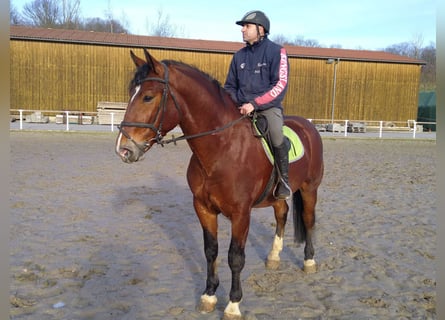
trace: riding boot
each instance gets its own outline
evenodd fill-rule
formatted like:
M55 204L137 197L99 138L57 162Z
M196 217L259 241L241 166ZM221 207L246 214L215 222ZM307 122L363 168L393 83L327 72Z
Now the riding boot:
M279 177L280 179L274 191L274 195L276 199L281 199L286 200L290 198L292 191L289 185L288 180L288 168L289 164L288 157L288 145L284 142L278 147L274 147L274 156L276 167L279 172Z

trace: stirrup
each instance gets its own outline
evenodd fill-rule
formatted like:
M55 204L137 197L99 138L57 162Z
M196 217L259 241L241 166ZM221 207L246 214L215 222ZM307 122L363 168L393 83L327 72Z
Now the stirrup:
M273 191L273 196L274 194L275 199L280 200L287 200L291 197L292 193L292 192L289 186L283 181L279 181L276 185ZM277 195L277 191L280 189L281 189L281 193L280 191Z

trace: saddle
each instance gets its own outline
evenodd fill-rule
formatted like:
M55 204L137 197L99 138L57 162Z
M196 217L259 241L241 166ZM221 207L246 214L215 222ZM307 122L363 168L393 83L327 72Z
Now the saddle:
M251 119L255 137L261 139L264 150L273 167L269 180L263 192L257 200L256 199L255 205L259 204L269 193L278 181L278 174L274 159L272 143L270 137L268 123L266 117L258 113L254 113ZM288 126L283 126L283 132L285 141L289 154L289 163L299 160L304 154L304 147L298 135Z
M260 114L255 113L251 119L254 130L254 136L261 139L263 146L265 152L272 164L274 164L273 148L272 143L270 137L268 123L266 117ZM296 132L289 127L285 125L283 127L283 132L285 140L289 154L289 163L295 162L301 158L304 154L304 148L302 143L299 137Z

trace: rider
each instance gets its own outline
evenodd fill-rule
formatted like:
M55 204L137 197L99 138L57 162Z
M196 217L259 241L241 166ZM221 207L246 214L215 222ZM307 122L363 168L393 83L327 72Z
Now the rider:
M283 108L282 103L287 89L289 65L286 50L281 46L271 41L267 36L270 30L270 22L267 16L261 11L248 11L236 24L240 25L244 41L247 45L235 53L232 59L224 86L238 105L240 113L244 115L249 114L254 111L263 115L267 119L276 166L280 172L281 179L273 195L278 199L288 199L292 193L288 183L288 150L282 130L283 124Z

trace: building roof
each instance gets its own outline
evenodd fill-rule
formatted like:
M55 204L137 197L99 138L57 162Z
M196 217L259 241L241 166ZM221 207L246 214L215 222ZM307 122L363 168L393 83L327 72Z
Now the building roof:
M21 40L73 43L131 47L160 48L174 50L233 53L245 45L241 42L215 41L165 37L147 36L128 34L101 32L76 30L45 28L37 28L22 26L10 25L10 39ZM382 51L358 50L294 46L289 46L285 46L289 57L295 57L321 59L327 59L331 58L336 59L354 61L383 62L425 65L425 61L419 60Z

